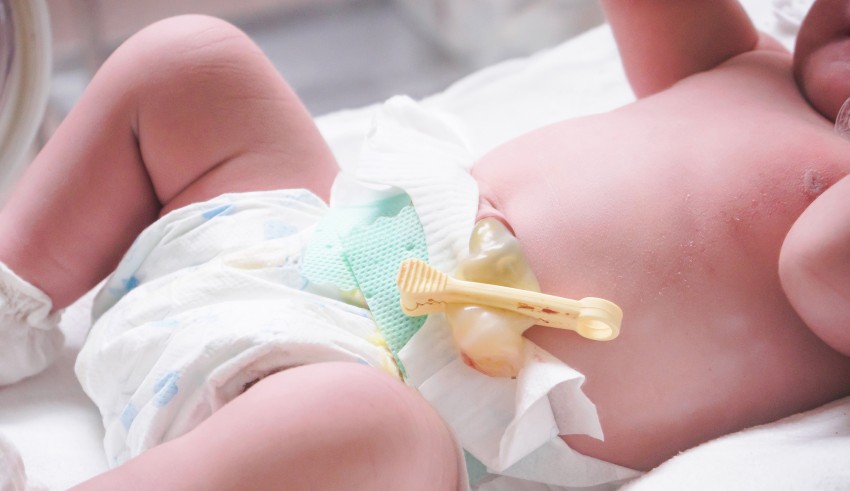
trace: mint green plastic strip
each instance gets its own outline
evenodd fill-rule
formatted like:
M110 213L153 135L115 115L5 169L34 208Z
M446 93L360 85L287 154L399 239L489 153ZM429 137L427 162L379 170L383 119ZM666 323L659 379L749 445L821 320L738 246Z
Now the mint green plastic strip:
M374 318L391 351L396 355L425 322L425 316L411 317L404 314L400 306L400 295L396 283L399 265L407 258L416 258L426 261L428 257L424 231L412 206L404 207L396 216L379 218L368 228L356 228L347 236L341 239L345 258L356 280Z
M427 261L428 257L424 229L406 193L356 207L332 208L319 224L305 253L301 271L310 282L321 285L332 285L342 291L360 290L380 331L404 373L397 354L424 323L425 317L408 317L401 311L396 279L399 266L405 259L416 258Z
M317 226L310 243L304 254L302 268L302 273L312 282L317 284L332 285L343 291L348 291L358 288L357 282L345 260L341 238L347 236L354 227L367 227L380 217L395 216L406 206L411 206L411 202L407 194L400 194L359 206L335 207L330 209Z

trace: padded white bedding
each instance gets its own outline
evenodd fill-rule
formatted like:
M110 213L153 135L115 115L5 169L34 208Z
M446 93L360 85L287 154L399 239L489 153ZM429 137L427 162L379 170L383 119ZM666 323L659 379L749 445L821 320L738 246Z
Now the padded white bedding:
M478 155L519 133L557 120L608 110L632 100L609 28L602 26L550 50L528 58L502 63L473 74L443 92L426 99L425 103L453 113L466 125L473 148ZM630 489L850 489L850 397L788 420L726 437L683 453L630 485ZM46 372L11 387L0 388L0 432L19 448L32 484L41 484L52 490L64 489L106 469L101 441L103 432L97 410L82 392L73 374L73 363L89 326L90 295L68 308L62 323L68 342L60 360ZM374 106L323 116L318 122L343 166L356 157L374 111ZM760 29L770 33L791 47L798 23L812 0L747 0L743 2Z

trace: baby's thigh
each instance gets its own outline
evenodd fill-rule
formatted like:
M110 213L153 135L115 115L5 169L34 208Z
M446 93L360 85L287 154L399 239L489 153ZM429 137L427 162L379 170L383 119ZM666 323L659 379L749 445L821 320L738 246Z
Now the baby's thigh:
M215 448L219 440L251 450L255 460L260 455L268 455L274 469L284 469L273 481L283 489L371 489L444 490L456 489L458 481L458 450L447 427L426 401L413 389L372 367L349 362L331 362L300 366L273 374L261 380L194 430L197 448ZM241 441L236 445L224 435L236 433Z

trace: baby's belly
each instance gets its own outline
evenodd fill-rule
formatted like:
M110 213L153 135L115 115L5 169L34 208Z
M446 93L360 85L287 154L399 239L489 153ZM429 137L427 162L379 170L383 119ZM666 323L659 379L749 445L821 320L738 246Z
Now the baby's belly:
M545 292L572 298L595 296L610 299L624 308L621 336L610 342L587 341L571 332L534 326L526 336L587 376L585 392L597 406L606 440L602 442L583 436L566 436L567 442L581 452L633 468L649 469L678 452L709 439L820 405L850 392L850 360L831 350L807 329L787 302L778 279L777 263L782 240L796 217L816 194L846 170L795 158L775 164L779 157L750 152L747 161L734 162L672 146L665 155L633 152L647 145L623 136L614 147L604 137L604 121L591 119L579 126L567 124L529 135L488 155L474 170L483 193L514 230ZM772 168L760 165L773 159Z

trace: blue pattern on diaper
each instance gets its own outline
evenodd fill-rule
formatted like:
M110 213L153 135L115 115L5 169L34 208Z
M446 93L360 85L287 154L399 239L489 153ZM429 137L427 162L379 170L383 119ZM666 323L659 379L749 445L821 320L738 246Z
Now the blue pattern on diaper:
M134 274L128 278L122 280L122 282L125 292L128 292L132 290L137 287L140 283L139 279Z
M313 193L311 191L304 189L295 189L290 191L281 198L285 201L294 201L316 206L326 207L325 203Z
M227 214L233 211L234 206L230 204L224 204L203 212L201 216L205 219L209 220L217 216Z
M122 411L119 417L121 423L125 430L129 430L130 427L138 414L138 410L132 402L128 402Z
M310 283L308 279L303 276L300 276L301 285L297 288L301 291L303 291L307 289L310 285Z
M282 220L269 220L264 223L264 234L265 238L270 240L285 237L292 235L299 230Z
M158 407L162 407L168 404L178 392L177 382L180 376L179 372L173 371L169 371L164 374L156 383L153 390L157 393L153 399L153 404Z

